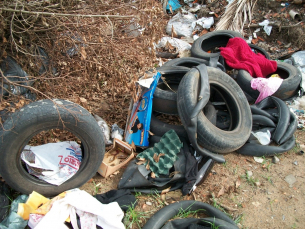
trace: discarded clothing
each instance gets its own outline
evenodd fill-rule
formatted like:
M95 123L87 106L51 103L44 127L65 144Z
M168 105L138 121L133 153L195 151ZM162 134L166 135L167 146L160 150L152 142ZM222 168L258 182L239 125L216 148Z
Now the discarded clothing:
M229 39L226 47L220 47L221 54L224 58L228 66L237 69L243 69L248 71L252 77L265 77L270 74L277 70L277 65L276 61L272 61L267 59L260 53L256 54L254 53L244 39L237 37Z
M130 205L131 206L136 206L137 201L136 200L135 196L131 194L131 191L127 189L124 189L120 190L111 190L105 193L96 195L95 198L103 204L108 204L112 202L117 202L123 211L127 211Z
M70 216L71 222L73 228L78 229L77 222L76 213L80 218L81 228L95 228L97 225L105 229L109 228L114 229L123 229L125 228L122 222L124 214L118 204L115 202L105 205L101 203L96 199L86 192L78 189L74 189L66 194L65 198L59 200L54 203L51 209L41 220L35 228L36 229L42 229L49 228L50 224L54 228L61 228L67 218Z
M255 103L256 104L258 103L267 97L273 95L278 89L281 85L283 81L283 79L276 77L271 77L269 78L255 78L251 80L251 88L255 90L258 90L260 93Z

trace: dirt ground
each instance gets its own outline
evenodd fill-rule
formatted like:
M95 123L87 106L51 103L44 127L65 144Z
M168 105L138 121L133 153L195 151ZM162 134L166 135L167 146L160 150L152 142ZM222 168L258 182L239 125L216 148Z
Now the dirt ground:
M148 218L167 203L169 204L181 200L196 200L208 203L230 215L238 224L240 228L254 229L257 228L283 229L292 228L303 228L305 221L305 215L304 211L305 201L304 197L305 193L305 173L304 169L305 163L305 156L299 152L305 149L305 132L299 129L296 133L297 145L293 149L286 153L277 156L280 160L277 164L272 163L272 157L262 158L262 163L256 162L253 157L240 155L235 152L225 155L226 164L215 164L205 182L197 188L191 196L182 196L181 191L168 192L164 199L159 195L137 195L138 204L135 210L144 213L139 225L143 226ZM124 171L123 167L118 174L105 178L98 174L90 181L80 188L93 195L115 189ZM295 182L291 186L285 181L286 177L291 175L295 178ZM249 170L254 174L251 178L246 175ZM135 222L131 228L138 228ZM127 228L131 224L127 220L126 224Z
M125 220L126 228L138 228L144 225L147 219L158 210L168 204L181 200L187 200L191 199L206 202L229 214L238 224L239 228L304 228L305 220L305 180L305 155L301 154L301 150L305 151L305 130L297 130L296 135L297 143L293 150L277 156L280 161L274 164L272 157L261 158L261 163L255 161L253 157L243 156L233 152L225 155L226 163L215 165L205 182L197 188L191 196L182 196L180 191L170 192L165 195L143 195L137 192L136 197L138 201L135 211L140 213L138 222L132 222L131 218ZM122 34L121 21L116 21L113 25L114 31L108 30L107 36L100 33L97 38L94 34L98 19L94 22L88 21L89 32L81 27L82 37L86 35L88 42L85 51L81 55L71 58L56 54L56 48L54 52L54 59L61 71L61 76L54 81L50 78L41 78L34 84L43 94L37 93L37 98L53 97L64 98L80 104L90 111L103 117L109 125L117 122L124 129L132 88L132 79L148 68L157 66L159 62L151 52L144 51L143 47L147 46L153 41L165 34L165 25L171 16L163 15L160 2L156 1L141 1L134 1L142 15L149 15L158 22L145 31L142 37L135 38ZM258 38L252 42L266 50L272 59L286 59L296 51L305 49L304 26L304 17L305 9L304 5L296 5L289 1L273 1L259 0L253 13L252 23L256 24L268 18L274 24L271 35L267 36L262 30L257 33ZM93 195L115 189L124 171L124 167L115 174L105 179L98 174L80 188ZM226 5L227 1L198 1L208 6L197 15L208 16L209 12L216 11L215 21L216 25ZM77 12L83 10L91 14L95 9L89 0L85 7L79 6ZM0 27L1 43L1 48L11 54L7 49L9 37L5 40ZM300 13L301 18L293 20L287 13L292 9ZM258 27L244 28L246 39ZM109 42L110 46L95 45L101 40L105 43L111 35L115 38ZM0 99L0 111L10 104ZM125 12L130 14L134 13L131 2ZM290 186L286 180L295 178L295 182ZM10 108L10 112L23 105L15 102L16 108ZM110 58L97 59L104 55ZM115 7L120 7L117 1ZM55 43L59 46L64 43ZM119 49L114 45L120 45Z

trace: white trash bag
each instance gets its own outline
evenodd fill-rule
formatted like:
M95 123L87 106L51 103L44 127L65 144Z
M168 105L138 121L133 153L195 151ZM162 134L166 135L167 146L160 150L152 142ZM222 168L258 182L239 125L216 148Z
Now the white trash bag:
M36 146L32 146L26 145L21 155L21 159L25 162L29 173L51 184L60 185L75 175L79 168L82 160L82 151L80 147L76 142L72 141L66 141L64 142L50 143L42 145Z

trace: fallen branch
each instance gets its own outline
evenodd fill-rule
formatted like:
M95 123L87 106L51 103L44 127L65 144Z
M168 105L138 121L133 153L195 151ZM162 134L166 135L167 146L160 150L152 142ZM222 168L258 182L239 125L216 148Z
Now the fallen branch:
M90 17L88 18L97 17L114 18L136 18L139 16L130 15L126 16L120 15L98 15L90 14L92 15L74 14L68 14L58 13L42 12L38 12L21 10L5 8L0 8L0 11L14 12L17 13L17 12L27 14L37 15L52 16L59 16L76 17Z
M232 208L223 204L219 203L215 198L213 199L214 198L210 198L210 201L214 202L219 205L226 210L231 211L238 211L238 209Z

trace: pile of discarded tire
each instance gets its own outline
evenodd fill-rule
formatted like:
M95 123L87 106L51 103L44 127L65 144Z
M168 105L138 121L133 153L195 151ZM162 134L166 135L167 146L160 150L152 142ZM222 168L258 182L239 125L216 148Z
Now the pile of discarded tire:
M153 215L147 222L142 229L152 229L150 228L159 229L168 229L191 228L213 228L234 229L238 229L238 227L233 220L224 213L208 204L197 201L181 201L169 205L163 208ZM171 219L176 216L179 216L180 211L184 212L189 211L201 211L209 217L203 218L185 218L172 220L167 223L167 221Z
M155 90L153 104L153 111L151 122L151 132L160 137L170 129L174 129L180 137L188 139L198 152L219 162L225 161L219 154L236 151L243 154L260 156L281 153L290 150L294 145L293 133L295 132L297 120L289 111L287 105L282 101L296 95L299 89L301 75L298 69L292 65L277 61L277 70L272 74L279 74L283 80L281 86L271 99L266 99L259 104L250 107L249 102L256 100L260 92L252 89L250 81L253 77L246 70L238 70L236 80L226 73L226 69L231 69L226 64L220 53L215 50L220 47L225 47L231 37L243 37L239 33L231 31L215 31L202 36L193 43L191 50L192 57L174 59L167 62L161 67L157 69L162 75L162 79ZM266 127L272 134L271 139L276 145L261 146L257 148L250 131L266 131ZM159 114L179 115L183 125L173 125L165 123L158 119ZM259 47L251 44L252 51L259 53L270 59L266 51ZM269 124L258 124L262 119L269 120ZM269 114L274 108L278 109L273 114ZM201 66L206 66L203 71Z

